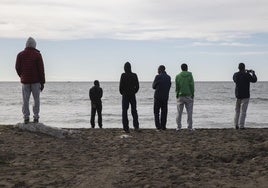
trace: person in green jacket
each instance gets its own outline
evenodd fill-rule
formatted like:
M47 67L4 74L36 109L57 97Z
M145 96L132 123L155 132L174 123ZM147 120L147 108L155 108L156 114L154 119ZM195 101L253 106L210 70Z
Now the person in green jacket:
M191 72L188 72L188 68L187 64L182 64L181 67L182 72L177 75L175 80L176 88L177 107L177 111L178 111L176 120L177 124L177 129L175 130L179 131L182 127L181 121L182 117L182 113L185 105L187 113L188 119L187 117L188 128L189 130L193 130L193 126L192 115L193 111L194 93L194 80Z

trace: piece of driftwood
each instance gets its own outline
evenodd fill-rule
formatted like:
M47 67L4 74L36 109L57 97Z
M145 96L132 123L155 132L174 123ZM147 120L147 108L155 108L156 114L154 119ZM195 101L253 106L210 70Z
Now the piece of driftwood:
M19 123L14 126L19 128L19 129L28 131L33 132L41 133L45 134L58 138L64 138L68 136L70 136L75 132L71 130L62 129L60 128L47 126L42 123L29 123L25 124L23 123Z

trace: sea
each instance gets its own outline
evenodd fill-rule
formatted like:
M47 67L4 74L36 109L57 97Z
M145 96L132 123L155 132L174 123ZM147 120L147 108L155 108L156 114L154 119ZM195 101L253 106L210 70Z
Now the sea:
M49 82L45 84L45 88L41 94L40 121L46 125L54 127L67 128L90 128L90 118L91 104L89 98L89 89L93 86L93 82ZM235 105L236 99L234 93L235 86L233 82L195 82L195 89L193 124L193 128L234 128L233 122ZM18 82L0 82L0 125L14 125L23 121L22 110L22 99L21 84ZM255 128L268 128L268 82L258 82L251 85L251 97L247 113L246 123L246 127ZM122 128L122 119L121 96L119 92L119 82L100 82L100 85L103 89L103 96L102 100L103 104L103 128ZM154 122L153 105L153 100L154 91L152 88L152 82L140 82L140 89L136 96L137 98L137 107L139 118L140 128L155 128ZM177 109L175 93L175 84L172 82L168 106L168 111L167 128L172 129L176 129L176 119ZM187 128L187 115L184 111L182 123L183 128ZM131 113L129 109L130 128L133 128ZM30 111L32 112L33 100L31 96L30 107Z

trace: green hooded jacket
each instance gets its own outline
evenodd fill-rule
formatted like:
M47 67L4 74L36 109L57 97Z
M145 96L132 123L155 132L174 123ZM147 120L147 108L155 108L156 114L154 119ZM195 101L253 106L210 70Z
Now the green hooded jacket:
M189 96L194 97L194 80L191 72L185 71L183 71L177 75L175 80L176 88L176 97L178 98L180 96Z

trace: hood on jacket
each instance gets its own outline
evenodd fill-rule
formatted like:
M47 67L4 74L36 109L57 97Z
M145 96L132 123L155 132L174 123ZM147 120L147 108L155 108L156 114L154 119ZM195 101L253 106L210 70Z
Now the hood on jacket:
M128 62L126 62L124 66L125 73L131 73L131 64Z
M31 37L29 37L26 43L26 47L36 48L36 41Z
M183 77L187 77L192 75L192 73L187 71L183 71L179 74Z

